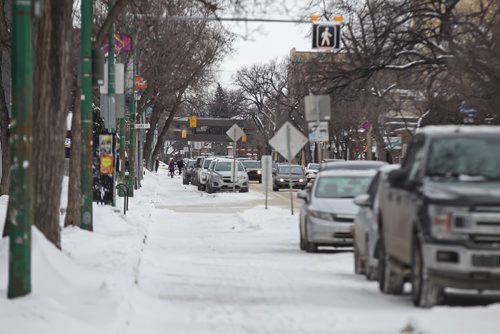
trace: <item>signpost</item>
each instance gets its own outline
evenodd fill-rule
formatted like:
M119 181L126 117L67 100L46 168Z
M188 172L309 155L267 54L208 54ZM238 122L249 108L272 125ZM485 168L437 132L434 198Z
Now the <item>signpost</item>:
M269 140L269 144L281 155L289 162L289 186L290 190L291 210L291 214L294 215L293 196L292 190L291 167L291 161L309 140L297 129L289 122L287 121L277 132L274 137Z
M233 157L232 172L233 192L235 192L236 175L236 167L237 169L236 160L236 142L244 135L244 131L236 124L234 124L226 133L231 139L233 142Z
M269 189L272 185L272 157L268 155L261 157L262 182L264 186L265 192L265 208L267 211L268 207L268 193Z

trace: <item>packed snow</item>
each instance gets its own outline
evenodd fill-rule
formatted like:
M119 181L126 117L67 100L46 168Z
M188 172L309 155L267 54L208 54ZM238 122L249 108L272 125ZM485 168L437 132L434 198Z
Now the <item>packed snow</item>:
M182 185L181 177L169 178L161 168L158 173L147 173L141 188L130 201L127 215L122 212L123 204L119 198L116 208L94 205L94 233L66 227L62 232L62 251L56 249L33 227L32 276L33 292L26 297L7 300L8 239L0 240L0 327L3 333L127 333L298 333L455 333L499 333L497 316L500 312L500 297L452 295L448 301L452 306L439 306L430 310L414 309L408 294L401 296L381 295L376 284L353 274L353 256L350 250L324 250L317 254L308 254L298 250L298 214L292 216L286 207L271 205L267 211L264 207L264 195L252 183L250 193L200 193L195 187ZM0 199L0 229L3 227L7 198ZM273 199L287 194L270 193Z

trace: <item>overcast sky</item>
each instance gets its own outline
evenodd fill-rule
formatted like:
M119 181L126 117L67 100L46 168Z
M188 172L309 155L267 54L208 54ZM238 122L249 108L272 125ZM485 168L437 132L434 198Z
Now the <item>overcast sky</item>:
M249 34L248 39L242 37L238 37L234 44L234 53L228 56L222 63L219 70L219 81L223 87L229 87L232 81L231 76L235 74L237 69L257 63L263 63L276 58L280 59L289 55L291 49L295 47L298 51L306 51L311 50L311 43L309 35L312 25L310 24L282 23L233 23L225 22L224 25L230 30L241 36ZM276 18L283 19L283 16L274 16L266 15L265 18ZM286 17L289 19L295 19L292 17Z

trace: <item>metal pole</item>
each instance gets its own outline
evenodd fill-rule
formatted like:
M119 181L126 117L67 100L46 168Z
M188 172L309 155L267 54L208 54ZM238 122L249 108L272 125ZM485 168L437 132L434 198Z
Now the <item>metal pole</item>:
M233 176L233 192L235 192L236 176L236 167L237 169L236 160L236 141L233 141Z
M110 114L116 117L116 113L112 112L112 109L117 107L114 101L115 97L115 77L114 46L115 42L114 37L115 29L115 25L113 24L110 29L108 37L108 98L109 108ZM112 207L116 206L116 167L113 163L112 186ZM116 140L115 134L116 132L116 119L111 119L111 127L108 131L112 134L113 142L114 144ZM110 0L108 10L109 13L113 7L115 2L114 0ZM116 145L113 145L114 154L113 155L113 161L116 161Z
M287 153L289 165L289 188L290 192L291 210L291 214L294 215L293 195L292 188L293 190L292 183L291 162L292 158L291 156L291 152L290 141L291 141L290 134L290 126L287 126Z
M135 87L134 83L135 77L135 47L134 40L132 37L132 50L133 54L132 61L132 90L130 96L130 103L129 126L129 131L130 135L129 142L129 152L128 156L129 160L129 176L128 181L129 197L133 197L134 195L136 168L135 164L136 158L135 154L136 154L135 120L136 116Z
M81 194L82 198L80 224L81 229L93 231L93 179L92 175L93 171L92 165L93 149L92 141L93 135L92 104L92 57L91 34L92 4L92 0L82 0L81 5L81 17L82 25L81 34L81 112L82 134L81 178Z
M32 141L33 78L32 63L32 1L14 0L12 8L12 48L11 52L12 70L12 123L10 144L11 153L11 178L9 192L8 214L6 221L10 240L9 245L9 261L8 298L14 298L26 295L31 292L31 229L33 217L32 206Z

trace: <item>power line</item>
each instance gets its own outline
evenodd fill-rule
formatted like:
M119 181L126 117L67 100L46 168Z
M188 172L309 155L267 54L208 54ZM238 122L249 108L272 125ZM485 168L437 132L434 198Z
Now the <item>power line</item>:
M160 18L167 21L208 21L231 22L245 22L276 23L283 23L312 24L311 20L295 19L276 19L256 18L234 17L227 17L205 16L168 16L166 15L156 16L140 14L135 14L137 15L132 15L136 18L150 18L154 17L156 18Z

